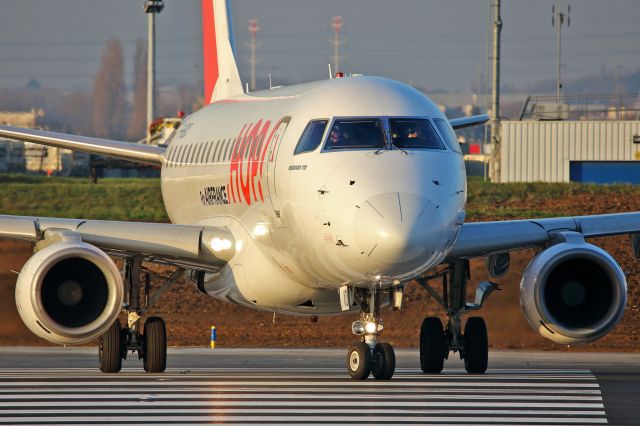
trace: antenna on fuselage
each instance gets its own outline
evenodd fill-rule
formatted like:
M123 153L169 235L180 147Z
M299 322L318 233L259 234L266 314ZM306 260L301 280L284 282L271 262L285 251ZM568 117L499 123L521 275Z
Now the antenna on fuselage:
M328 66L329 74L329 79L333 79L332 68L331 69L331 65L329 62Z

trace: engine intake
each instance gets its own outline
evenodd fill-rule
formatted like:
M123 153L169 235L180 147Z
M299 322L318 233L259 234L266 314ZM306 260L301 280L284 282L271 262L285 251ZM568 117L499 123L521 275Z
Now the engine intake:
M621 319L626 305L627 285L624 274L620 267L608 253L596 246L583 242L566 242L554 245L536 256L527 267L522 278L520 303L524 314L532 328L548 339L564 344L586 343L597 339L608 333Z
M31 257L21 270L16 286L16 300L18 311L27 327L38 336L57 344L78 344L87 342L101 335L113 322L118 316L122 304L124 291L121 275L113 261L106 253L94 246L79 241L54 243L39 251Z

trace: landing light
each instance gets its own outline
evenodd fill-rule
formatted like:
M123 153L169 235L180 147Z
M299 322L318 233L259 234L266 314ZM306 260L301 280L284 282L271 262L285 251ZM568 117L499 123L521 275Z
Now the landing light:
M253 230L253 235L257 237L266 235L268 232L268 227L263 223L257 223Z
M360 320L352 322L352 331L354 335L373 334L378 333L383 330L383 326L381 324L377 324L371 321L366 323Z
M367 322L365 325L365 330L367 334L372 334L376 332L377 331L377 327L376 323L372 322Z
M352 325L352 330L353 334L357 335L361 335L365 333L365 324L361 321L354 321Z
M372 334L381 332L384 328L382 324L377 324L374 322L367 322L365 325L365 330L367 334Z
M230 249L232 246L232 242L226 239L222 239L215 236L212 240L210 245L214 252L219 252L221 251Z

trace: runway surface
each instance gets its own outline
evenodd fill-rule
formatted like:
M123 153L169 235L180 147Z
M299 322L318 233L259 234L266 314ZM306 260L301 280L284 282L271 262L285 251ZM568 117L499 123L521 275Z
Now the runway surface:
M488 374L478 376L465 374L460 361L449 362L441 375L424 375L418 370L417 351L398 351L398 368L392 381L354 381L349 379L343 365L346 351L316 350L171 349L168 370L163 374L145 374L138 359L127 359L121 374L99 374L95 349L21 349L1 348L0 353L0 424L76 423L81 424L154 424L207 423L284 424L604 424L632 424L639 422L640 380L640 356L617 354L559 354L523 352L492 352ZM628 406L607 405L607 399L616 399L619 405L621 396L628 398Z

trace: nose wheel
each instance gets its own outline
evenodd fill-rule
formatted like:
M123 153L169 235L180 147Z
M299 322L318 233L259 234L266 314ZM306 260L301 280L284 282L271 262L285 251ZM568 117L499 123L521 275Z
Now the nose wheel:
M395 353L392 346L388 343L377 343L373 351L372 373L375 378L381 380L390 380L394 374L396 361L395 358Z
M354 344L349 348L347 356L347 366L350 377L355 380L363 380L369 377L372 369L373 359L370 347L365 342L359 342Z
M352 333L361 336L361 341L352 345L348 350L346 360L348 373L353 380L366 380L370 375L379 380L387 380L391 379L395 371L396 360L393 348L390 344L377 342L377 337L383 329L379 315L379 308L380 290L373 290L357 289L357 302L362 309L361 318L352 324Z
M355 380L366 380L371 374L375 379L382 380L387 380L391 379L395 371L396 362L394 348L388 343L377 343L372 351L369 345L363 342L359 342L352 345L349 349L347 355L347 367L350 377Z

